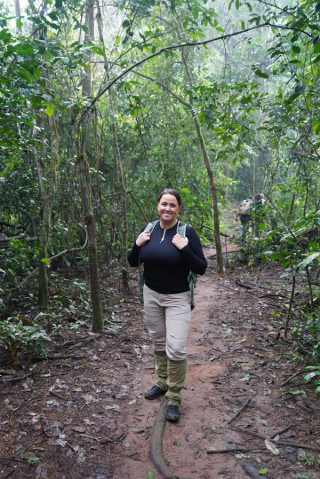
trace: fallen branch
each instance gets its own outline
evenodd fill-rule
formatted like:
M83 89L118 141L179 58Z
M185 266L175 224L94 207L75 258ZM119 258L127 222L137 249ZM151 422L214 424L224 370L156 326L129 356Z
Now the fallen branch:
M15 382L21 381L31 376L34 376L36 374L40 374L43 372L41 371L36 372L32 371L32 372L21 377L5 379L0 380L0 382L4 383Z
M126 437L127 433L128 432L124 432L118 437L113 439L107 440L100 440L101 444L114 444L118 443L124 439Z
M250 290L248 289L253 289L253 287L245 284L246 283L242 283L240 280L236 280L235 283L240 286L244 288Z
M298 448L305 449L313 450L319 452L320 452L320 448L318 447L305 445L282 441L277 441L273 439L270 437L261 435L257 433L252 432L254 431L245 430L241 428L234 427L233 430L247 434L252 436L258 438L265 440L268 440L274 443L274 444L281 445Z
M245 408L246 407L247 407L250 402L252 398L248 398L246 402L243 405L237 412L228 422L228 424L229 424L237 418Z
M26 463L27 463L27 460L17 458L13 457L0 457L0 462L11 461Z
M75 402L75 400L70 398L67 398L59 394L54 392L55 391L49 391L49 394L60 399L69 402L67 401Z
M252 464L248 462L242 462L241 464L242 468L251 479L259 479L261 476L257 468Z
M283 387L284 386L301 373L305 367L307 363L303 363L305 364L299 369L299 371L295 373L287 379L287 380L280 384L280 387Z
M82 347L88 343L92 341L94 341L94 337L86 337L78 342L72 346L71 345L68 349L69 351L79 347Z
M262 448L232 448L228 449L223 449L217 450L207 449L207 454L221 453L236 452L250 452L259 450L263 450L262 449ZM265 449L264 447L263 449L264 451Z
M10 470L3 476L2 477L1 479L5 479L9 477L14 471L15 473L15 468L13 468Z
M293 425L289 425L289 426L276 433L271 436L271 439L273 439L279 435L279 436L289 430L292 426Z
M271 297L285 299L290 299L289 297L281 294L266 294L259 296L259 300L261 298L267 297Z
M71 355L47 355L46 357L34 358L36 359L45 360L70 359L82 359L86 356L78 356L70 354Z

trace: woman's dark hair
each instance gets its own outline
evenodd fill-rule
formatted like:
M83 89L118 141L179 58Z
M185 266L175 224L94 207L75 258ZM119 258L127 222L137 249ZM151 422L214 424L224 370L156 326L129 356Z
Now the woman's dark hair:
M181 199L180 195L177 190L173 189L164 189L159 195L157 198L157 203L159 203L163 195L168 194L175 196L175 197L177 201L179 206L181 206Z

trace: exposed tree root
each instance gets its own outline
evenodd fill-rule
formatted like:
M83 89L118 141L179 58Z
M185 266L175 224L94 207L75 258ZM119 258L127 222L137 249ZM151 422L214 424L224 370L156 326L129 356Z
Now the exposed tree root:
M165 416L166 410L166 400L164 400L160 408L153 428L150 445L150 458L154 464L158 472L166 479L177 479L177 477L172 474L169 469L165 464L162 452L162 445L164 428L166 420Z

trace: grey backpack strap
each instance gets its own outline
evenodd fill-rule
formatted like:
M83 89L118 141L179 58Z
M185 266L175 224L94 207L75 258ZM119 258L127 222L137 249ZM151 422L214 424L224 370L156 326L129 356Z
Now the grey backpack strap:
M141 268L140 255L140 251L139 254L139 284L140 298L143 303L143 295L144 277L144 272ZM160 220L155 220L155 221L148 223L144 230L145 231L149 231L152 233L156 225Z
M150 231L152 233L153 230L156 225L160 220L155 220L155 221L148 223L144 230L145 231Z
M186 236L186 226L188 226L184 223L180 223L182 222L178 221L177 226L177 235L178 233L181 237L185 238Z

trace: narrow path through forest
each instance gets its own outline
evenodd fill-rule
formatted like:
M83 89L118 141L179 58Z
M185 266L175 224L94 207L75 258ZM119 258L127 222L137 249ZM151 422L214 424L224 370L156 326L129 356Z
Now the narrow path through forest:
M286 383L295 370L292 356L282 338L283 310L286 292L278 271L267 269L255 274L245 267L237 267L221 277L215 274L214 251L206 249L206 254L209 259L209 267L206 275L199 279L195 297L196 303L188 343L188 370L181 408L181 419L178 425L166 423L163 435L163 457L173 477L185 478L240 479L262 477L269 478L318 478L317 459L320 448L319 424L315 426L314 419L318 407L311 387L301 386L301 374ZM121 477L136 479L147 477L148 471L153 471L155 479L165 477L148 462L149 441L133 435L131 439L140 453L138 461L126 461ZM153 428L163 399L151 402L143 399L142 416L132 417L132 421L141 421L145 427ZM141 376L143 390L154 383L154 372L149 369L152 359L151 353L146 370ZM304 451L291 444L307 446ZM130 476L126 476L125 467L130 467ZM229 245L231 249L238 250L237 245ZM272 442L274 437L283 444Z

